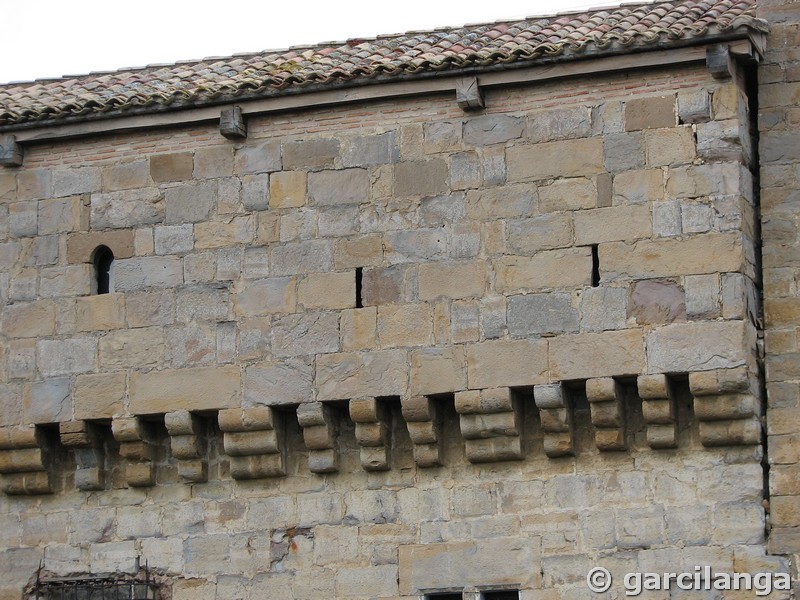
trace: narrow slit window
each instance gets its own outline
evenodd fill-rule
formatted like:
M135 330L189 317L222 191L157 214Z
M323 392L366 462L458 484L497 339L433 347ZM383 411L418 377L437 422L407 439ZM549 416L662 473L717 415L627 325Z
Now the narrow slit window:
M95 250L94 257L94 269L95 273L97 294L106 294L113 291L112 265L114 260L114 255L110 248L104 246L100 246Z
M355 304L356 308L363 308L362 291L363 267L357 267L355 271Z
M600 274L599 259L598 244L591 245L592 268L591 279L591 283L592 287L598 287L600 282Z

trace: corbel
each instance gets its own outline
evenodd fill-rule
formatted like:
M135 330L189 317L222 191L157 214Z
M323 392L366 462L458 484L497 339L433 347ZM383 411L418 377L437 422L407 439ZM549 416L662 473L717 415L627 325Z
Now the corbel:
M438 404L430 398L425 396L411 396L401 400L402 413L407 425L408 431L413 444L413 451L416 465L423 468L441 466L442 460L441 419L438 413Z
M479 390L469 390L455 393L455 407L459 415L459 422L462 435L465 440L465 448L467 459L473 463L480 463L510 460L520 460L522 456L519 416L518 408L513 400L511 389L504 387Z
M119 454L125 461L125 479L130 487L147 487L155 484L155 468L154 464L156 445L153 438L150 426L138 417L115 418L112 422L112 433L114 437L120 444Z
M460 108L465 111L471 111L481 109L485 106L483 95L477 77L465 77L458 80L456 84L456 100Z
M2 478L0 482L0 487L7 495L32 495L49 493L52 491L47 470L47 446L43 434L40 429L34 426L26 427L0 427L0 474Z
M222 109L220 116L220 132L225 138L233 140L239 140L247 138L247 130L241 107L235 105Z
M612 378L597 378L586 380L586 395L590 405L592 423L595 428L595 442L598 449L608 451L626 450L625 432L625 417L623 409L623 394L620 384Z
M23 149L20 143L18 143L15 136L10 134L8 135L0 136L0 165L7 167L21 166L23 162Z
M349 406L349 414L355 425L355 435L360 448L360 459L363 468L368 471L381 471L390 469L390 443L391 439L390 416L386 406L375 398L350 399Z
M242 408L220 410L218 417L219 425L223 435L224 452L230 457L230 471L233 478L239 480L257 479L282 476L286 474L286 463L284 437L285 433L283 419L272 407Z
M207 481L208 475L207 444L202 419L197 415L185 410L165 413L165 424L170 437L171 453L178 463L178 474L187 482L194 483Z
M105 489L105 453L103 447L102 437L96 425L87 421L80 420L63 422L59 424L60 441L64 447L72 449L76 461L75 484L76 488L83 491L92 491Z
M338 431L337 415L332 407L321 402L308 402L300 404L297 408L298 422L303 431L304 443L309 452L308 464L311 471L315 473L329 473L338 471L339 466L338 459L339 454L337 441Z
M545 454L551 458L556 458L574 455L574 434L572 402L569 392L562 383L534 385L534 402L539 411L541 425L544 433L544 446Z
M647 427L646 432L647 444L654 449L675 448L677 444L677 433L676 402L671 383L665 374L650 374L637 377L637 386L638 394L642 401L643 418Z
M735 75L735 65L727 44L722 43L713 45L706 47L706 62L707 68L714 79L721 80L725 80L729 79Z
M747 367L743 366L732 369L723 369L689 373L689 385L693 398L694 412L699 424L700 441L704 446L753 445L759 444L761 439L760 404L759 388L748 372Z

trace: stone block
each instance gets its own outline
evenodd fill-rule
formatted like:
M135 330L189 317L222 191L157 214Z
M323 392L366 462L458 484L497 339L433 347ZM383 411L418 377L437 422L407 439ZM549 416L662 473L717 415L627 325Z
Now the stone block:
M531 257L507 257L492 261L495 274L495 288L500 292L506 293L520 291L531 291L578 288L590 285L592 269L591 249L587 247L581 247L561 250L542 251ZM601 257L601 269L603 264Z
M194 233L195 247L200 250L218 248L226 248L242 244L248 244L254 240L256 232L256 219L254 215L234 216L224 221L210 221L194 224Z
M110 165L102 169L102 187L103 191L115 191L147 187L152 184L149 174L149 165L147 160L133 160L133 161Z
M711 117L711 97L709 91L705 89L699 90L679 91L677 98L678 104L678 116L680 124L702 123L708 121Z
M234 160L234 173L241 175L270 172L281 170L281 150L280 143L277 141L269 141L255 145L246 145L236 149Z
M131 375L129 401L129 412L138 415L155 414L180 410L198 411L231 408L240 406L240 368L236 366L223 366L221 367L204 367L185 369L168 369L144 373L135 371Z
M648 373L661 373L686 372L734 368L748 363L755 344L755 333L748 323L740 321L721 322L675 323L656 329L647 335Z
M458 262L427 263L419 265L419 300L428 301L443 297L457 299L474 297L478 298L484 296L486 285L486 267L482 261L462 261Z
M481 163L477 152L464 152L450 155L449 177L450 175L449 187L453 190L462 190L480 187L482 179L481 176Z
M546 294L534 294L508 297L508 331L511 336L518 337L539 336L549 334L558 334L568 332L577 332L579 327L579 312L572 304L572 296L567 293L550 293Z
M530 216L534 211L537 200L537 194L535 189L528 185L513 185L508 186L470 191L466 194L467 204L466 211L469 218L479 220L491 220L499 218L516 218Z
M216 325L209 323L192 323L171 327L165 331L166 345L165 359L172 366L178 368L208 364L217 361L216 352L217 341L216 336Z
M420 304L398 304L379 306L377 313L377 328L379 343L382 348L425 345L433 343L432 312L430 305L418 303Z
M597 191L592 180L584 177L575 177L577 178L560 179L538 189L539 199L539 211L545 213L564 211L573 211L581 209L589 209L597 207Z
M88 229L89 214L83 196L72 196L74 197L40 200L38 208L38 235L44 235L60 233L67 233Z
M84 373L96 370L97 364L97 340L93 338L73 338L58 340L37 340L38 367L42 377L52 377L62 375L70 375Z
M558 336L549 340L549 357L550 377L552 381L641 374L645 371L644 339L641 329L627 329L618 331L608 331L600 333L584 333Z
M121 328L125 326L125 307L123 295L114 293L94 296L89 296L76 299L76 326L78 331L101 331Z
M547 382L547 340L526 340L492 340L466 346L469 389L475 389L531 385Z
M207 146L199 147L195 150L193 176L194 179L205 179L225 177L229 177L233 174L234 158L234 147L227 145Z
M680 235L683 231L682 221L681 206L678 201L664 201L653 204L653 232L656 237L672 237Z
M333 312L306 312L306 313L281 316L274 319L272 326L272 350L275 356L287 356L310 355L329 352L339 352L338 314Z
M668 197L679 199L705 197L712 195L729 195L740 194L747 189L749 176L742 171L742 166L735 163L711 163L698 165L676 167L669 170L667 174L666 191Z
M448 170L447 163L441 157L424 161L409 161L398 163L394 169L394 194L399 197L410 196L430 196L447 192Z
M645 204L661 199L664 195L664 175L661 169L638 169L615 174L613 181L613 194L612 201L614 205Z
M237 315L246 317L257 316L275 313L287 313L294 312L297 300L297 283L295 277L276 277L247 281L242 289L235 295L235 310Z
M131 258L134 254L134 242L133 229L120 229L110 231L84 232L70 234L67 238L67 262L72 263L88 263L92 262L94 252L100 245L104 245L112 251L115 259Z
M603 208L576 212L574 216L575 222L575 244L580 245L586 245L612 241L630 241L652 237L652 224L649 206L641 206L627 206Z
M194 228L192 224L182 224L184 225L161 226L154 227L154 245L156 254L161 255L166 255L190 252L194 246ZM122 258L115 255L115 258Z
M387 564L367 567L350 567L338 569L336 573L336 581L335 588L337 596L346 597L367 597L373 594L377 597L392 598L398 595L398 567L394 564Z
M128 292L150 287L172 288L183 283L183 266L180 258L173 256L153 256L147 257L114 260L114 289L118 292Z
M660 324L686 320L685 295L684 291L675 281L667 279L663 280L654 279L634 282L630 292L628 304L628 316L634 318L638 324Z
M59 297L70 297L87 295L91 292L93 283L92 278L92 266L84 264L59 267L53 267L40 269L39 278L39 295L44 298Z
M0 316L2 325L2 330L5 335L12 338L33 338L49 336L55 334L56 316L56 306L53 300L39 300L31 302L24 302L5 305Z
M364 169L347 169L313 172L308 175L308 195L311 203L320 206L334 206L350 204L361 204L368 201L370 184L368 171Z
M248 366L245 371L244 382L244 407L249 408L263 406L292 405L313 401L313 367L307 359L289 358L278 361L273 360Z
M532 142L537 143L563 139L588 137L591 133L592 117L591 108L587 106L572 106L574 107L559 108L536 112L529 115L527 121L529 138Z
M488 146L494 144L501 144L511 140L521 138L525 133L526 127L525 118L499 114L477 116L465 121L463 127L463 140L465 145L476 146Z
M139 368L158 365L164 358L165 343L163 329L156 327L141 328L113 331L100 338L99 347L100 364L105 369L112 368Z
M411 393L418 396L445 393L450 393L465 389L467 382L467 374L465 358L463 349L457 345L449 348L429 348L413 350L411 354L411 368L410 377Z
M581 331L601 331L624 328L627 320L627 299L628 293L625 288L615 288L602 286L602 287L585 288L581 294L580 313L580 325Z
M364 308L342 311L340 321L340 338L342 350L347 351L376 348L377 342L377 307L366 307Z
M526 219L512 220L508 221L506 227L506 234L509 248L518 254L529 255L545 250L568 247L573 244L573 215L566 213L558 213L541 215ZM574 214L583 215L583 211Z
M349 272L321 273L312 273L301 280L298 286L298 303L305 309L339 309L354 308L356 304L356 295L355 274L354 270Z
M79 375L76 379L73 394L73 401L76 420L103 419L108 419L123 413L125 408L126 388L126 372L117 372L119 373Z
M165 217L165 207L163 194L156 188L142 188L115 192L91 194L91 223L92 229L125 229L138 226L163 222Z
M71 383L69 378L52 378L45 381L30 383L25 385L23 393L23 419L25 423L42 424L56 423L71 420L73 409L73 399L71 395Z
M192 179L193 171L193 154L190 152L175 153L154 155L150 157L150 176L154 182L161 183L165 182L184 181Z
M317 390L317 400L322 401L356 398L390 396L404 396L408 387L408 362L406 350L381 350L377 351L342 353L318 355L316 361L315 386Z
M583 138L585 139L557 141L531 145L518 145L507 149L507 158L508 178L510 182L537 180L562 177L586 177L605 172L604 161L603 140L599 138Z
M717 273L708 275L687 275L684 279L684 286L686 297L686 313L689 318L705 318L712 319L720 316L720 279Z
M648 97L629 100L624 103L624 122L626 131L633 131L645 129L676 127L675 96L662 96L660 97Z
M644 139L641 132L628 132L624 133L610 133L605 136L605 160L604 164L607 171L615 173L637 169L641 169L644 165Z
M741 234L736 233L698 235L679 240L666 239L660 240L644 240L631 244L620 242L610 242L599 246L599 256L601 277L604 281L625 278L639 278L702 274L718 272L733 272L742 270L744 261Z
M52 170L45 168L40 169L25 169L19 172L17 179L17 196L19 200L29 200L46 198L52 196Z
M15 237L20 237L35 236L38 231L38 206L36 202L32 201L16 202L8 205L8 224L10 233Z
M336 139L313 139L288 142L283 144L283 165L285 169L307 168L314 169L334 167L340 152L340 142Z
M189 184L165 189L165 223L170 224L195 223L205 221L212 213L217 203L217 185L216 181Z
M345 137L342 152L342 166L347 167L365 167L398 162L400 152L397 131L390 131L375 135Z
M368 266L376 266L381 264L383 259L383 249L382 236L378 234L369 234L336 240L333 247L335 268L340 269Z
M96 192L101 189L101 169L97 167L78 167L66 169L57 169L53 171L53 192L56 197L68 196Z
M475 342L480 340L480 308L477 301L456 301L451 305L450 316L450 327L451 341L454 343Z
M270 255L271 263L271 275L278 276L331 271L333 264L333 252L332 243L328 240L310 240L305 242L288 243L272 247Z
M402 132L405 143L404 156L412 153L408 151L411 145L423 147L426 154L456 151L461 148L463 126L461 122L441 121L423 123L419 132L408 127Z
M290 208L303 206L305 204L307 185L307 177L306 173L299 171L287 171L274 173L270 176L269 183L269 204L270 208Z
M269 208L270 198L270 187L269 185L270 175L266 174L258 174L256 175L246 175L242 177L241 190L241 205L246 209L254 211L259 210L265 210ZM228 207L223 211L223 199L221 195L218 201L218 214L227 213L238 212L240 209L238 198L232 197Z
M691 163L696 155L694 133L691 126L684 126L665 129L652 129L644 132L646 163L648 168Z

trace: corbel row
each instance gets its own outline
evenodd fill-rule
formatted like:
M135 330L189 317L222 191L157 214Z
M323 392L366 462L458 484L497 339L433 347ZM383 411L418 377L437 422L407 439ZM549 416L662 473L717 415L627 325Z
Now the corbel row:
M220 429L223 433L223 445L225 453L230 457L230 473L233 478L239 480L247 480L282 476L286 474L286 464L285 429L283 421L273 408L267 407L221 410L218 417Z
M521 427L519 407L513 396L511 388L504 387L460 392L455 393L455 406L459 416L461 433L465 441L466 458L473 463L480 463L510 460L520 460L522 456L520 432Z

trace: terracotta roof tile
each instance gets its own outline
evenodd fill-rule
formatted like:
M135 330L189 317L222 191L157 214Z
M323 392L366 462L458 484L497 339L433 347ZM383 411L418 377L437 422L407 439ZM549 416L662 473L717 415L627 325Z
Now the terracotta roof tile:
M227 102L239 99L270 96L418 76L433 72L457 73L469 69L536 62L556 58L565 60L593 53L623 52L705 41L730 34L734 30L765 30L766 25L755 17L755 0L675 0L525 19L322 44L317 46L193 61L23 83L0 85L0 127L102 115L117 115Z

